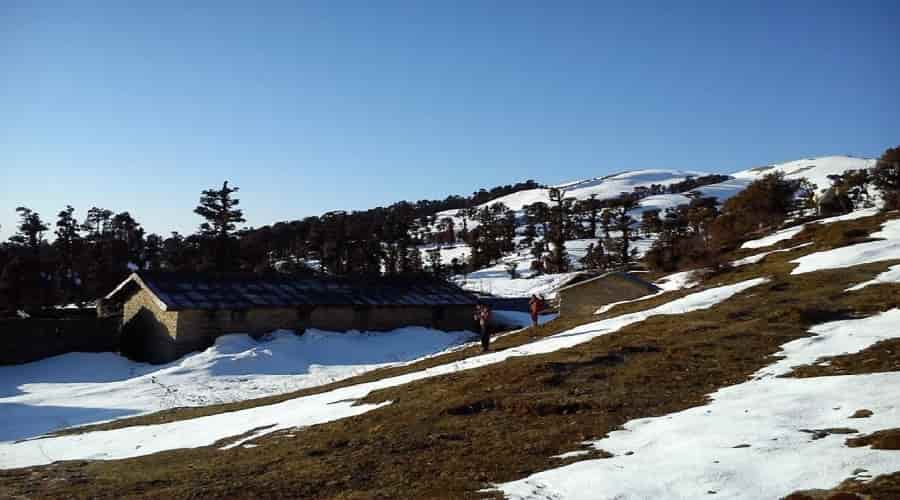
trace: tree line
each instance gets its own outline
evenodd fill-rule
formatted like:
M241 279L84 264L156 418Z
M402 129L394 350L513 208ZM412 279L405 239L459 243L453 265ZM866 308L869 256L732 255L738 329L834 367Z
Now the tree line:
M19 220L15 235L0 245L0 311L39 308L62 303L89 301L108 293L133 270L278 272L302 275L320 273L338 276L367 277L428 274L444 277L490 266L513 250L532 254L532 271L554 273L571 270L565 242L575 239L593 239L580 263L589 269L622 269L633 265L637 253L633 243L641 236L656 241L643 262L652 269L671 270L700 265L720 265L722 256L747 238L780 225L789 215L812 210L826 216L873 204L875 188L880 191L887 209L900 209L900 147L887 150L872 169L846 172L832 178L824 196L807 180L789 180L779 173L763 177L721 205L713 198L703 196L696 188L726 180L727 176L690 177L676 184L642 186L612 199L573 199L561 188L550 189L548 201L529 204L519 214L494 199L517 191L542 187L533 181L480 190L467 197L450 196L442 200L402 201L388 206L353 212L338 211L254 228L239 228L245 221L237 199L238 188L227 185L204 190L194 211L203 220L194 234L149 234L131 214L92 206L80 221L71 205L59 211L51 223L26 206L16 208ZM636 210L645 196L683 192L690 202L667 210ZM440 246L463 244L469 246L469 259L443 262Z
M38 213L24 206L18 207L16 233L0 246L0 311L33 310L52 305L93 300L108 293L133 270L212 271L282 272L304 274L320 271L340 276L351 275L365 276L420 273L426 266L415 245L435 240L425 229L434 223L439 211L466 209L521 190L542 187L532 179L524 182L480 190L467 197L453 195L441 200L402 201L389 206L355 212L331 212L318 216L255 228L238 228L245 220L237 196L238 188L224 183L221 188L204 190L194 211L203 221L195 233L188 235L173 232L166 236L147 232L131 214L98 207L91 207L80 221L74 208L69 205L57 213L55 221L47 221ZM319 268L310 268L308 262L318 262Z

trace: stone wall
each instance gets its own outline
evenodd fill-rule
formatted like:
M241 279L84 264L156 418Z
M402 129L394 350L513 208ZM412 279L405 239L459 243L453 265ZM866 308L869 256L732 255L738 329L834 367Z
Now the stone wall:
M85 318L52 319L40 318L18 319L0 319L0 341L3 347L0 351L0 364L20 364L70 352L94 352L115 351L119 349L119 334L120 318L116 317L102 318L89 317Z
M177 344L176 339L179 313L175 311L163 311L154 297L144 289L139 289L126 299L123 305L121 350L123 354L133 359L157 363L166 362L177 358L183 353Z
M621 273L613 273L608 275L593 279L559 290L558 294L559 302L559 311L561 316L593 315L601 306L615 302L634 299L656 292L656 287L637 278Z
M307 328L335 331L360 330L391 330L407 326L421 326L447 330L473 330L475 326L472 317L473 307L468 305L436 307L425 306L391 307L313 306L291 308L262 308L243 311L219 310L212 311L200 310L162 311L148 293L140 291L126 301L124 309L127 320L123 329L123 352L132 358L158 363L171 361L190 352L204 349L214 344L216 337L237 332L258 336L278 329L287 329L301 332Z

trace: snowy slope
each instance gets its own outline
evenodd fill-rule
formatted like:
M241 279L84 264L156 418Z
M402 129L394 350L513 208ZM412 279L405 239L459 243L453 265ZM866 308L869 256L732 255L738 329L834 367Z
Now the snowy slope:
M849 170L872 168L876 160L844 156L828 156L792 161L747 169L731 174L734 179L698 188L704 196L712 196L723 202L741 191L754 181L773 172L784 172L788 179L808 178L822 189L830 185L828 175L839 174ZM631 192L635 187L656 184L666 185L684 180L688 176L708 175L702 172L678 170L649 169L630 171L599 178L564 183L557 186L566 190L566 196L582 200L596 194L598 199L613 198L624 192ZM543 293L553 293L552 286L545 286L555 280L551 277L542 277L540 282L530 286L523 282L512 284L502 282L505 274L502 264L471 274L464 286L474 291L509 296L517 296L537 290ZM643 212L652 209L663 211L691 202L684 194L663 194L650 196L640 200L640 206L629 213L636 220L640 220ZM548 189L534 189L517 192L497 199L487 204L502 202L521 215L522 206L539 201L549 203ZM760 248L794 236L802 230L802 225L763 238L745 243L742 248ZM566 245L572 262L578 269L578 259L584 256L586 247L593 240L569 240ZM453 256L464 260L469 250L465 245L455 245L441 250L443 262L447 265ZM867 216L875 213L872 208L821 221L825 223ZM653 240L644 238L634 243L640 258L652 246ZM520 271L527 269L531 259L524 253L504 259L520 261ZM458 228L462 225L461 219L454 216L457 211L446 211L439 215L453 217ZM478 226L475 221L467 221L470 228ZM563 283L566 277L560 277L559 282Z
M585 200L594 195L600 200L614 198L625 192L631 193L635 187L657 184L666 185L683 181L689 176L696 177L709 174L705 172L678 170L656 169L644 169L624 172L603 177L565 183L554 186L564 190L566 197ZM522 211L524 206L538 202L550 203L549 194L549 189L541 188L521 191L501 197L479 206L477 208L498 203L502 203L512 210L518 212ZM439 213L438 217L455 217L457 210L452 210Z
M830 185L827 175L838 174L850 170L874 167L876 160L846 156L828 156L796 160L751 168L730 174L734 179L700 188L704 195L716 197L723 201L744 189L753 181L776 171L784 172L788 179L808 178L822 190ZM553 186L564 190L566 197L584 200L594 195L600 200L614 198L625 192L631 192L637 187L655 184L667 185L683 181L689 176L696 177L710 174L702 171L660 169L644 169L623 172L603 177L564 183ZM500 202L519 213L525 205L540 202L549 203L549 189L541 188L521 191L504 196L477 207L478 208ZM688 202L687 198L678 194L652 196L645 199L643 204L647 208L665 208ZM438 217L455 217L457 210L439 212Z
M290 392L328 383L392 364L408 361L468 342L474 335L468 332L445 332L418 327L409 327L388 332L367 333L351 332L342 333L310 330L300 337L289 331L278 331L259 341L245 335L229 335L218 338L213 346L202 352L193 353L167 365L153 365L131 361L114 353L70 353L23 365L0 367L0 416L5 424L0 427L0 441L28 438L64 427L108 420L177 407L201 406L231 402Z
M846 156L827 156L825 157L811 158L785 162L762 167L753 168L731 174L735 178L742 179L755 180L765 175L776 172L783 172L788 179L795 179L806 178L817 185L821 189L828 187L830 183L827 175L840 174L846 171L874 167L876 160Z
M756 167L730 174L734 179L720 183L700 188L699 190L705 196L715 196L721 203L741 191L754 181L770 173L783 172L788 179L797 179L806 178L818 186L820 192L831 185L828 175L840 174L848 170L854 170L874 167L876 160L846 156L827 156L822 157L797 160L760 167Z
M592 447L613 453L613 458L582 461L498 486L512 499L584 499L699 498L715 494L715 498L780 498L795 490L821 487L855 475L860 468L870 477L900 470L900 456L895 451L845 447L843 434L816 438L807 430L852 427L857 435L896 426L900 411L900 372L806 378L778 378L795 366L810 363L821 357L857 352L884 339L895 338L900 312L897 308L869 318L828 323L811 328L814 337L800 339L784 344L780 360L758 372L750 381L718 390L710 404L659 417L633 420L604 439L589 443ZM860 407L874 411L872 418L848 419Z

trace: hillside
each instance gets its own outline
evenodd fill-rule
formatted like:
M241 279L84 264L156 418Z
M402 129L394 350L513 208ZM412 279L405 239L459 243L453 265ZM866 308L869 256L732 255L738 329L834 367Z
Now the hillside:
M85 411L84 426L37 437L52 427L39 421L29 430L19 419L21 432L0 443L0 497L183 498L297 497L302 498L697 498L702 497L819 499L840 491L848 498L896 498L900 490L900 356L900 213L864 208L847 214L793 223L750 237L723 257L729 265L648 276L662 288L656 295L600 307L595 314L558 318L500 336L486 354L464 336L419 332L422 342L361 336L368 354L327 334L298 340L283 332L261 345L235 335L206 353L188 357L154 373L157 380L209 398L198 406L180 405L154 414L140 402L154 387L137 366L123 366L110 380L46 377L68 362L60 357L24 367L9 367L7 392L23 392L2 403L33 414L89 406L111 410L107 415ZM524 294L540 286L549 295L567 276L553 273L516 280L503 275L502 267L473 272L493 286ZM854 168L868 160L829 158L773 166L789 175L826 176L839 167ZM766 170L753 169L737 173L731 181L701 188L732 195ZM245 383L251 399L228 397L227 390ZM316 340L341 353L314 355ZM304 370L319 363L335 365L331 373ZM115 404L130 399L135 403L126 415Z
M529 265L533 259L528 248L520 248L503 256L497 264L454 278L460 285L471 291L509 297L526 297L534 293L552 297L556 287L570 279L570 275L548 275L529 271ZM747 169L730 174L729 180L696 188L704 197L714 197L721 203L743 190L752 182L770 173L782 171L787 179L807 179L816 184L820 192L832 184L828 176L851 170L871 168L876 160L844 156L828 156L791 161ZM669 185L691 178L710 174L697 171L667 170L654 169L630 171L588 180L576 181L553 186L565 190L565 196L578 200L587 200L594 196L599 200L608 200L633 191L637 188L646 188L654 184ZM531 189L517 192L486 203L482 207L502 202L517 213L517 232L521 235L525 225L521 207L536 202L549 203L549 189ZM665 210L690 203L690 198L683 193L649 195L639 200L639 206L629 212L637 222L645 210ZM580 260L584 257L589 244L596 243L595 239L567 240L566 245L572 271L583 268ZM454 259L465 260L472 252L463 242L450 245L426 246L424 250L440 248L443 264L448 264ZM642 257L655 241L655 237L636 234L633 245L637 250L636 258ZM505 268L509 262L517 263L520 279L509 280ZM438 214L453 218L458 228L462 223L454 210ZM477 221L468 221L469 227L477 227Z

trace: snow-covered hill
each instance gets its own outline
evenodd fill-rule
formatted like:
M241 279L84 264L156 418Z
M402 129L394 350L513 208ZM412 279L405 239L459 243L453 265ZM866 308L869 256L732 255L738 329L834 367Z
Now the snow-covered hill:
M723 202L741 191L754 181L774 172L783 172L788 179L806 178L823 190L830 186L829 175L873 167L876 160L847 156L827 156L797 160L750 168L730 174L732 178L726 181L697 188L704 196L714 197ZM473 291L504 296L527 296L534 292L552 296L556 285L566 281L566 276L532 276L528 269L531 258L526 248L505 256L497 265L455 279L464 287ZM649 187L654 184L666 186L683 181L687 178L710 175L706 172L686 170L645 169L628 171L597 178L569 182L551 186L564 190L566 197L582 201L594 196L599 200L610 199L640 187ZM548 187L521 191L504 196L479 206L479 208L496 203L502 203L517 213L520 232L523 228L523 207L536 202L550 203ZM663 210L689 203L690 199L683 193L651 195L641 199L639 206L630 213L638 221L645 210ZM440 246L442 259L445 265L455 258L462 262L469 256L469 249L464 243ZM573 240L566 243L573 268L577 270L591 240ZM521 278L510 280L503 267L509 262L518 262ZM652 239L642 239L633 244L641 257L652 245ZM462 219L452 210L439 213L437 218L450 217L458 229L462 224ZM468 228L478 227L477 221L468 220Z
M647 186L654 184L668 185L684 181L687 177L696 177L710 175L706 172L694 171L658 169L645 169L628 171L591 179L574 181L551 186L563 190L567 198L573 198L577 200L586 200L594 196L599 200L609 199L617 197L624 192L631 193L636 187ZM539 202L550 203L549 194L551 188L539 188L520 191L498 198L475 208L480 208L497 203L502 203L515 212L521 212L524 206ZM456 216L457 210L451 210L438 213L438 218Z

